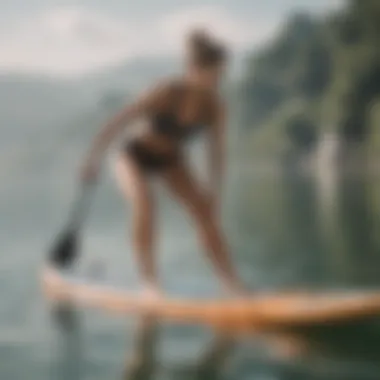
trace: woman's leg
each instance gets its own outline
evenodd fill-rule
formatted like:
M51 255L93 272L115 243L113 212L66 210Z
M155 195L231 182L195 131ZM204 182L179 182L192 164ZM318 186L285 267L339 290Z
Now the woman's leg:
M228 291L232 291L235 293L243 292L243 288L236 274L230 261L230 255L227 244L220 227L217 218L215 217L207 195L196 182L186 166L180 163L163 174L163 178L165 183L173 195L182 202L190 213L194 220L201 240L208 254L224 283Z
M134 247L137 254L137 260L140 272L142 275L147 290L151 292L156 292L158 288L157 276L153 248L154 250L154 210L152 196L149 186L149 181L139 167L126 155L121 153L116 162L115 171L119 186L126 200L130 202L133 212L132 218L133 222L132 230Z

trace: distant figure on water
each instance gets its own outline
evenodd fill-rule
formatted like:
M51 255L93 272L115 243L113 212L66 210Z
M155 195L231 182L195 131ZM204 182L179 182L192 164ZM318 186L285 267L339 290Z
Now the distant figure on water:
M88 184L97 178L101 161L108 146L131 122L143 118L146 122L141 134L125 140L118 154L115 169L123 197L130 202L133 208L133 241L146 291L150 296L159 297L160 290L155 261L155 213L151 185L151 178L158 177L169 191L192 217L204 248L214 265L226 291L235 295L240 295L245 291L230 261L230 254L226 240L219 224L219 211L223 185L225 136L226 108L220 94L220 86L227 63L227 53L225 47L204 31L196 30L189 35L186 42L187 46L186 63L183 75L167 79L155 84L151 89L123 109L108 122L96 137L85 160L81 173L82 180ZM187 162L184 147L190 140L201 132L207 135L210 166L210 189L203 188L197 180Z

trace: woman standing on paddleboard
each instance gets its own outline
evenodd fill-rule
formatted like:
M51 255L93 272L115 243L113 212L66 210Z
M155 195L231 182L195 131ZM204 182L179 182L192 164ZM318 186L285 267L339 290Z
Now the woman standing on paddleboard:
M93 142L81 173L83 181L88 182L95 180L99 171L100 162L106 149L114 138L121 132L128 123L142 117L147 121L145 131L137 137L125 141L116 161L116 173L123 196L133 205L133 238L139 266L148 292L157 295L159 290L154 257L154 206L151 193L150 184L152 177L159 177L173 196L182 204L192 217L204 247L215 267L227 291L238 295L243 289L230 261L230 256L225 239L219 225L218 214L220 204L224 163L225 118L226 110L219 93L220 84L226 64L227 56L225 48L204 32L194 31L188 39L186 72L181 77L167 80L155 86L132 104L127 106L105 125ZM207 134L209 142L211 189L206 191L196 180L187 163L183 150L184 145L193 137L202 131Z

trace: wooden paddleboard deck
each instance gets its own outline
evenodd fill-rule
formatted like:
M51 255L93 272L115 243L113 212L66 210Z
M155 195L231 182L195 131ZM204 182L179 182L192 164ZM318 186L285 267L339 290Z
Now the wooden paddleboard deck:
M165 298L158 300L145 299L137 294L130 293L126 290L93 284L68 277L52 267L45 267L42 272L42 284L45 295L53 301L65 301L77 306L90 307L123 314L139 314L148 312L160 318L178 322L201 323L229 329L254 328L293 327L321 324L342 323L373 317L380 316L380 290L349 292L295 292L264 294L258 294L248 299L240 299L200 300Z

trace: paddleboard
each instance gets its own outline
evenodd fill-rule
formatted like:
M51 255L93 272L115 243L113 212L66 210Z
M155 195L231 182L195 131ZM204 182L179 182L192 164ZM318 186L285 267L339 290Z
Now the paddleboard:
M67 302L80 307L90 307L115 313L128 314L137 314L149 313L165 320L176 322L195 323L200 323L218 327L232 329L297 327L336 323L341 323L380 316L380 289L374 290L317 292L313 291L258 293L249 298L239 299L212 299L208 300L186 299L166 297L158 299L145 298L128 290L107 285L101 285L65 275L62 271L49 266L42 269L42 289L47 298L56 302Z

